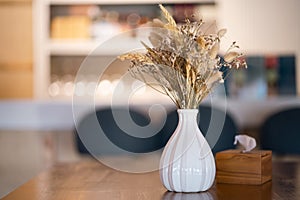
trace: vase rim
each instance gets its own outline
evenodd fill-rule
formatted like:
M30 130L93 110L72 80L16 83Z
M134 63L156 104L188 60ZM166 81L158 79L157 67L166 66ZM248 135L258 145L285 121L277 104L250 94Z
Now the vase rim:
M178 114L179 113L186 112L194 113L198 112L198 109L177 109Z

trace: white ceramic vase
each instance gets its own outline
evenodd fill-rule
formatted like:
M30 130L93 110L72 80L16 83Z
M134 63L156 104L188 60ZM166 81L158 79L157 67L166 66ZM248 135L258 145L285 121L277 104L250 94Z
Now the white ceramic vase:
M160 177L163 184L169 191L182 192L199 192L208 190L212 185L214 181L216 172L214 156L213 155L210 147L200 130L197 123L197 119L198 109L178 109L179 120L178 125L175 131L165 147L160 162Z

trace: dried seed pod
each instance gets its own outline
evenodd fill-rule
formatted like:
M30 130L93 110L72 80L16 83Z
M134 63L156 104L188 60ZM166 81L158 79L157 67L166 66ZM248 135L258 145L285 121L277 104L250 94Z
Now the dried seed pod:
M231 52L227 53L224 57L224 60L228 63L230 63L236 59L240 54L236 52Z
M220 39L222 37L226 34L227 30L227 29L220 29L217 34Z
M126 54L125 54L118 56L118 59L122 60L120 61L129 60L139 62L145 63L148 62L148 63L152 61L148 58L148 57L141 53L128 53Z

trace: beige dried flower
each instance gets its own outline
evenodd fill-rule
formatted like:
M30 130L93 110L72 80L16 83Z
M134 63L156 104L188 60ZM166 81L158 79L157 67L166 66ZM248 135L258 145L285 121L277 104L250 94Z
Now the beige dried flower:
M220 29L217 34L219 38L221 38L226 34L227 30L228 29Z
M224 73L228 71L232 68L246 67L246 63L241 54L236 51L238 47L234 41L222 60L218 54L220 47L221 38L226 34L226 29L220 29L216 34L203 34L207 32L203 28L203 21L195 22L191 22L187 19L185 24L178 26L170 13L161 5L159 6L166 21L165 25L160 19L154 19L150 25L159 29L153 29L149 36L149 40L153 46L153 48L142 42L147 51L146 53L127 53L118 57L122 60L130 60L131 64L129 71L133 77L138 79L144 82L151 87L158 90L155 86L160 85L159 91L169 96L172 101L176 104L178 108L185 109L189 109L198 108L200 103L211 91L214 86L224 82ZM146 78L151 77L151 82Z
M229 63L233 62L236 58L240 56L241 55L237 52L230 52L226 54L225 53L224 60L228 63Z

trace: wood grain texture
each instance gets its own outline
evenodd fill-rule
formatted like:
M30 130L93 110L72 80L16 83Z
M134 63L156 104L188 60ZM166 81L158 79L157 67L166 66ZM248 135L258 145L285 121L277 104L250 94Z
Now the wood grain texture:
M284 199L295 200L300 196L300 163L273 163L273 181L260 185L224 184L215 184L209 191L200 193L178 193L168 192L161 184L158 172L154 172L142 174L133 174L121 172L106 167L95 161L84 161L71 164L60 164L34 178L2 199L5 200L16 200L23 199L38 200L36 199L58 200L62 199L66 200L70 199L74 200L113 199L119 199L123 200L130 199L172 200L176 199L229 200L254 200L270 200L268 199L280 200Z
M258 185L266 182L272 179L272 151L254 151L247 153L241 153L240 150L226 150L216 154L217 178L217 182L220 183L246 184Z

